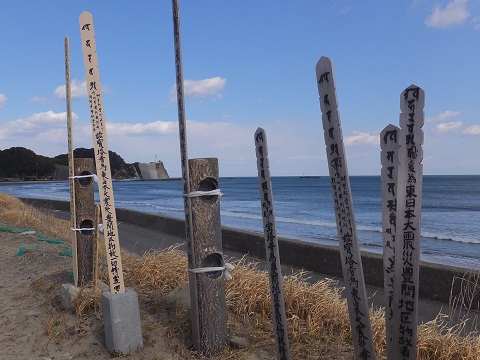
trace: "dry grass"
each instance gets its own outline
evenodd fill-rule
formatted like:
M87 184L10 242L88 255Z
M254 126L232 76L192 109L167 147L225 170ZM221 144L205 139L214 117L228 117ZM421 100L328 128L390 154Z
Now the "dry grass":
M478 299L480 291L480 271L473 269L464 274L462 278L454 278L452 286L452 289L458 286L460 289L458 295L454 295L452 290L450 297L449 316L446 320L447 326L452 327L456 324L460 323L462 325L458 328L465 333L472 332L473 329L477 328L479 320L478 313L472 311L473 308L480 309L480 303L475 303L475 299Z
M452 327L447 326L449 321L447 316L439 316L432 321L426 323L419 326L418 331L418 358L427 360L445 360L468 359L480 359L480 335L472 333L464 336L460 335L462 332L462 323Z
M151 252L140 257L128 252L122 252L122 260L126 285L134 289L148 299L153 300L169 293L181 282L187 280L187 259L185 253L181 251L176 247L173 247L161 252Z
M0 210L1 218L0 225L20 228L31 228L45 235L54 238L58 238L70 242L70 237L69 222L49 216L45 213L31 206L25 204L18 199L0 192Z
M353 351L346 301L341 297L341 290L334 280L323 280L312 285L307 282L304 273L298 273L283 279L291 351L293 359L352 359ZM229 316L228 324L230 333L251 338L252 345L244 350L225 349L216 359L239 359L249 352L264 353L266 358L272 358L275 350L270 316L271 310L268 279L266 273L255 269L254 264L238 260L232 273L234 279L226 283L226 293ZM127 286L136 290L143 306L162 304L162 297L182 282L187 280L187 255L175 247L161 252L154 252L139 256L124 252L123 257L124 278ZM440 316L433 321L420 325L418 331L418 360L442 360L453 359L480 360L480 334L466 332L463 323L451 327L448 317ZM31 227L48 235L68 239L68 224L64 221L53 219L11 197L0 194L0 209L2 223L22 227ZM180 337L189 337L188 314L183 312L173 314L167 334L172 340L174 350L185 359L194 359L200 356L189 350L189 343ZM385 359L385 323L382 309L371 309L370 314L378 358ZM100 306L99 293L85 287L75 301L76 310L80 320L91 310L98 312ZM465 307L468 303L468 294L478 290L478 272L476 277L467 276L468 282L477 286L465 291L464 300L456 299L456 305ZM51 333L54 322L48 324L46 331ZM106 281L104 268L100 273Z

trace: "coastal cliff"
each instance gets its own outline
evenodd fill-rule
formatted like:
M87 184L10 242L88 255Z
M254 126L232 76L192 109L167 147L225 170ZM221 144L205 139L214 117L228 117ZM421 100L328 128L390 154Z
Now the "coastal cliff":
M142 163L137 162L133 164L138 176L142 180L162 180L170 178L166 169L162 161L156 161L158 162Z
M25 180L29 181L42 180L51 180L62 181L68 179L68 154L61 154L51 158L39 155L28 149L20 147L14 147L6 150L0 150L0 180L5 181L12 181ZM126 163L122 157L113 151L109 151L109 155L112 177L116 180L132 179L151 180L169 179L168 173L161 161L146 163ZM94 158L94 149L78 148L74 150L74 158Z

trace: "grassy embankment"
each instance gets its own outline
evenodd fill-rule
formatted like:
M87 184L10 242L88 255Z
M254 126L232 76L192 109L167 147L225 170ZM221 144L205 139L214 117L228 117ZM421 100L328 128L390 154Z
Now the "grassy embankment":
M353 352L346 301L341 297L341 290L334 280L324 280L311 285L306 282L304 273L284 277L284 287L291 352L294 359L351 359ZM242 261L234 263L235 268L232 272L233 280L226 282L226 293L229 316L228 324L231 334L249 337L252 346L242 350L226 348L216 359L237 359L246 353L259 351L274 356L274 349L268 279L265 272L257 271L252 264ZM123 266L126 285L138 292L142 311L153 313L166 306L162 298L187 278L187 263L186 254L174 248L159 252L154 252L139 256L127 252L123 253ZM464 322L453 326L447 317L442 316L430 322L420 325L418 331L418 359L480 359L480 337L478 333L467 333ZM34 229L48 236L69 241L69 222L52 218L12 197L0 193L0 225ZM167 335L175 345L173 351L186 359L194 359L199 357L189 349L189 315L185 309L178 307L168 311L169 318ZM84 288L75 302L78 321L85 321L90 317L101 316L100 292ZM385 325L383 309L370 309L377 353L380 359L385 358ZM107 281L104 263L103 246L99 246L99 273L103 281ZM479 290L478 279L465 293ZM456 307L468 303L468 298L463 300L456 298ZM148 332L154 326L150 323L144 325L144 331Z

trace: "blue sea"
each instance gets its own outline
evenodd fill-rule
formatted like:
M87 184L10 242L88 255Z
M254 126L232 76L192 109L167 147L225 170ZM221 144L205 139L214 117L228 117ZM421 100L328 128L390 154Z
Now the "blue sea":
M425 261L479 269L480 255L480 176L425 176L423 184L423 200L421 230L421 259ZM272 183L277 232L278 236L331 245L338 244L335 218L331 190L328 176L318 178L300 177L272 177ZM115 207L171 216L184 219L181 179L168 181L118 181L113 183ZM253 177L220 178L219 186L223 195L221 199L221 221L223 226L258 232L263 231L257 178ZM351 176L351 183L358 238L362 249L378 253L382 251L381 205L380 176ZM31 183L3 183L0 187L0 191L18 197L41 198L64 200L69 200L69 182L33 182ZM98 203L98 192L96 191L96 200Z

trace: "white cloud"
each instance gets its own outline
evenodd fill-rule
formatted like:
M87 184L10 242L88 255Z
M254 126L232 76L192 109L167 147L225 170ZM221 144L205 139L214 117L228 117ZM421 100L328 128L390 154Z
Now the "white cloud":
M480 16L475 16L472 20L473 25L475 30L480 30Z
M30 99L30 100L37 103L46 103L50 100L49 99L44 97L35 96Z
M480 135L480 125L473 125L464 130L464 134L469 135Z
M41 113L37 113L29 117L15 120L9 124L7 124L7 127L13 130L20 131L28 131L34 129L41 128L47 126L53 125L60 122L66 122L66 112L60 113L55 113L51 111Z
M84 98L88 96L87 91L86 81L81 82L77 80L73 80L71 81L70 90L72 99L79 98ZM54 96L57 98L61 99L65 99L66 97L66 87L65 85L61 85L56 88L53 92Z
M426 19L425 24L430 27L437 28L446 28L450 26L457 25L465 22L465 21L470 15L466 5L468 0L454 0L448 4L442 9L439 5L435 6L432 14Z
M186 97L198 99L207 97L220 98L221 96L221 92L225 87L227 82L226 79L216 76L218 77L209 78L201 80L184 80L184 96ZM170 92L170 97L171 101L176 101L176 92L177 94L176 84L171 87Z
M59 154L67 152L67 131L66 120L67 116L66 112L58 113L51 111L37 113L28 117L2 123L0 130L1 149L4 149L15 146L24 147L30 149L38 154L46 156L55 156ZM85 146L85 142L90 147L92 147L92 139L90 126L83 126L78 123L78 116L74 112L71 117L74 121L74 144L76 147ZM82 144L75 142L80 139Z
M124 123L106 123L108 133L122 136L129 135L143 135L147 136L171 134L178 130L178 124L175 122L157 121L149 123L138 123L134 124Z
M427 121L428 122L444 121L450 118L460 115L460 111L456 111L448 110L432 118L428 118Z
M450 122L439 124L435 127L435 132L440 133L445 133L450 132L457 129L462 126L462 122L460 121L456 121L454 122Z
M344 136L344 144L347 145L356 145L363 144L374 145L378 145L379 143L379 136L377 133L376 135L360 132L354 132L354 135Z
M66 128L66 119L67 117L66 112L58 113L51 111L41 113L37 113L25 118L18 119L8 122L2 123L2 130L0 134L0 139L3 139L8 136L13 138L17 136L27 136L26 139L28 143L28 136L32 135L34 136L40 133L51 131L56 128ZM72 113L72 118L76 121L77 115Z
M7 101L7 97L4 94L0 93L0 109L4 107Z

